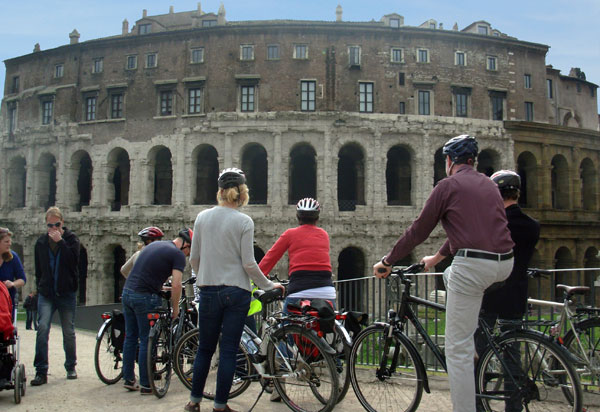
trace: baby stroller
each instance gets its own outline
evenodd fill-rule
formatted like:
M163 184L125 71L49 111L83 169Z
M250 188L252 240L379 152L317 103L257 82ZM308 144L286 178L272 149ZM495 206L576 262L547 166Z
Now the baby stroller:
M16 308L13 310L10 296L4 283L0 282L0 391L5 390L14 390L14 400L17 405L21 402L21 397L25 395L26 381L25 366L19 362L19 338L16 325Z

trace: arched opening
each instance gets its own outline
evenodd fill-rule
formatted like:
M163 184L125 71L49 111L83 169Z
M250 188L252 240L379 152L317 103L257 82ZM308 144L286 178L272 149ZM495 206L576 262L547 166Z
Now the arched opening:
M570 269L574 267L574 261L571 252L567 247L564 246L559 248L556 252L554 257L555 265L555 269ZM554 291L556 294L556 285L560 284L573 285L574 277L573 273L570 271L563 272L555 272L555 280ZM556 295L559 300L563 297Z
M56 201L56 191L57 187L56 176L56 161L54 156L48 152L41 155L38 165L36 184L38 200L37 206L39 206L45 209L55 205Z
M365 275L365 257L362 251L355 247L347 247L340 252L338 259L338 280L345 280L363 278ZM361 311L367 310L367 296L363 296L366 285L363 281L356 280L351 282L341 282L338 291L338 295L339 309Z
M219 172L218 154L215 148L210 145L202 145L196 150L195 163L195 184L196 186L193 204L204 204L208 205L217 203L216 196L218 189L217 183Z
M307 197L316 198L317 186L317 174L316 153L313 147L305 142L294 147L290 152L289 171L289 185L288 204L295 204L301 199Z
M173 174L172 167L172 159L170 150L163 146L155 148L155 153L151 161L153 181L153 198L152 205L170 205L172 197L172 178Z
M580 123L581 123L580 119L578 115L573 116L571 111L570 111L565 114L565 115L563 119L563 125L568 127L572 127L581 128Z
M590 287L591 293L585 294L586 304L597 307L600 303L600 293L598 293L595 287L595 282L600 280L600 271L594 270L584 271L584 285ZM600 259L598 256L599 252L597 248L593 247L589 247L585 252L583 266L586 268L600 268Z
M388 205L411 205L412 191L412 157L410 152L405 146L397 145L391 148L387 153L386 176L386 183L387 201Z
M121 268L126 261L126 254L124 249L119 245L118 245L113 248L113 269L114 289L113 302L116 303L120 302L120 299L125 280L120 271Z
M108 191L108 200L111 206L111 211L119 211L122 206L128 205L128 199L130 183L130 160L127 151L121 148L115 148L110 153L108 157L107 167L109 172L108 179L109 186Z
M552 207L556 209L569 209L569 183L568 164L564 156L560 155L555 155L552 160L551 181L551 189Z
M339 211L352 211L356 209L356 205L365 205L364 189L365 181L365 170L363 150L358 144L351 143L343 146L340 150L338 156L338 173L337 180L338 186L337 190Z
M535 156L530 152L526 151L521 153L518 157L517 162L517 172L521 178L521 183L520 196L518 202L521 207L534 208L538 207L537 196L537 192L538 188L536 170L537 162Z
M76 193L73 200L74 200L73 204L74 210L81 211L83 206L89 206L91 198L92 184L92 176L93 170L91 158L87 152L83 151L78 151L72 155L71 161L72 173L76 184Z
M443 148L439 148L434 155L434 173L433 186L435 187L438 181L446 177L445 162L445 157L443 154Z
M79 285L78 294L79 292L78 301L78 305L85 305L87 296L86 294L87 288L88 261L88 256L87 249L82 245L80 245L80 249L79 270Z
M268 199L268 164L267 153L263 146L259 144L254 143L246 146L243 151L242 156L242 169L246 176L247 183L250 193L250 204L266 204Z
M585 158L581 163L580 167L581 191L581 202L583 210L596 210L596 188L597 184L595 167L591 159Z
M26 161L24 157L19 156L12 159L10 163L8 185L9 183L8 203L10 208L23 208L26 204Z
M477 160L477 171L484 174L489 177L495 172L493 171L499 170L500 159L498 154L496 151L489 149L483 149L479 154Z

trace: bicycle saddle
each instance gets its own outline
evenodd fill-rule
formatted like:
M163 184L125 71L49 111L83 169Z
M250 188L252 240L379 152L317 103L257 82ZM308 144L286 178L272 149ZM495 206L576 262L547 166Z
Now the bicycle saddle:
M562 284L559 284L555 287L560 290L564 290L567 294L571 295L576 294L580 294L582 295L587 293L590 289L589 287L585 286L570 286Z

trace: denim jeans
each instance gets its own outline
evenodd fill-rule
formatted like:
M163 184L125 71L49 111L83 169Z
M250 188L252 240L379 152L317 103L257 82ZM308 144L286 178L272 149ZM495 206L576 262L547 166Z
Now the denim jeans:
M199 318L199 340L198 349L194 363L192 389L190 399L194 404L201 401L212 357L220 338L219 364L217 374L216 391L213 408L220 409L226 406L236 367L236 357L242 332L249 308L251 297L249 291L233 286L207 286L201 288L198 314Z
M150 386L147 371L147 362L148 338L150 327L147 314L162 305L162 300L160 296L155 294L141 293L137 293L127 289L123 289L122 296L123 310L125 321L125 337L123 349L123 378L128 381L135 381L135 372L134 370L136 353L139 341L138 361L140 381L140 385L147 388Z
M34 365L37 374L47 375L49 366L48 351L48 343L52 317L54 313L58 310L60 319L63 337L63 346L65 353L65 361L64 366L67 371L74 370L76 365L76 339L74 326L74 322L76 307L76 296L75 292L59 296L47 297L40 294L38 298L38 306L37 311L39 324L37 329Z

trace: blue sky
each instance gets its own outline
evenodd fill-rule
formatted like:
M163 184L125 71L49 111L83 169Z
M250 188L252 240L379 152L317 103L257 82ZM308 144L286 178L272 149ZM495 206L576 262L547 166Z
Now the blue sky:
M226 19L230 21L281 19L316 20L335 21L335 8L340 3L343 8L343 21L379 21L384 14L397 13L404 16L405 25L416 26L431 18L443 23L445 29L451 29L455 22L460 29L478 20L484 20L500 31L521 40L545 44L551 47L545 60L567 76L571 67L580 67L586 74L588 81L600 85L600 0L538 0L470 1L426 0L412 1L390 0L223 0L226 12ZM148 15L167 14L171 4L176 12L189 11L197 9L198 0L107 0L100 1L80 0L0 0L2 14L0 18L0 59L4 60L30 53L37 42L43 50L69 44L68 34L76 28L81 36L80 41L121 34L121 23L126 17L131 28L137 19L141 18L143 9L147 9ZM221 0L205 0L200 2L204 12L217 12ZM4 90L5 66L0 64L0 90Z

